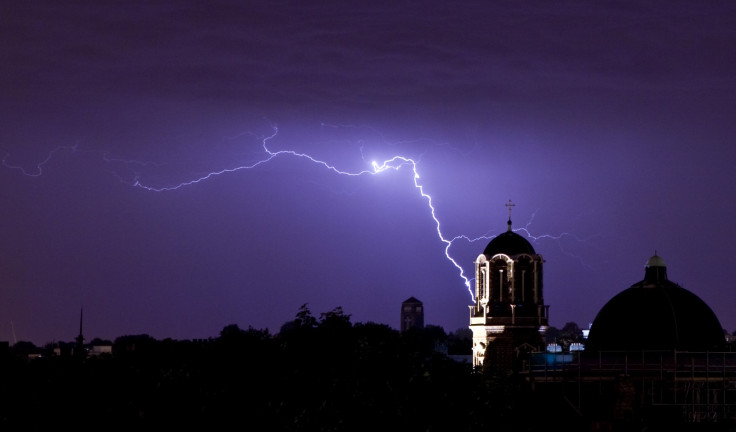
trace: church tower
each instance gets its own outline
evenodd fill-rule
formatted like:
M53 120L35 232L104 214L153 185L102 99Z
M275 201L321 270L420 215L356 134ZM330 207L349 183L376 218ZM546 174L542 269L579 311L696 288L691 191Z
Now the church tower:
M424 326L424 311L422 302L413 297L411 297L403 302L402 301L401 312L401 331L404 332L413 329L422 329Z
M475 304L470 306L470 328L473 334L473 365L490 367L502 370L514 370L520 367L529 352L544 350L544 335L548 327L548 318L549 306L544 304L543 291L543 257L537 254L530 243L512 230L511 209L514 205L510 200L507 204L509 215L506 232L494 237L475 261Z

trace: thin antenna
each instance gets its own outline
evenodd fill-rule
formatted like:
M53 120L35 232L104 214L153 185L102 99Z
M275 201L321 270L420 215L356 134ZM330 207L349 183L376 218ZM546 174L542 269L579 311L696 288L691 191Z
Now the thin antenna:
M10 321L11 325L12 332L14 343L15 344L17 344L17 338L16 333L14 327L13 321L12 320Z
M80 312L79 334L76 339L76 340L78 348L82 349L84 341L83 332L83 307L82 309L81 307Z

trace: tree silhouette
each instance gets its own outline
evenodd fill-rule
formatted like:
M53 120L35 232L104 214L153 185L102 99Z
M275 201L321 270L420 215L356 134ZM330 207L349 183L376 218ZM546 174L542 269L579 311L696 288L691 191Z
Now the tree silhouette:
M442 348L454 340L467 340L467 332L446 333L441 327L432 325L402 333L384 324L351 322L351 316L338 307L314 317L305 303L298 310L294 320L285 323L277 334L255 328L242 329L236 324L224 325L217 338L202 340L157 340L145 334L121 336L114 340L113 356L91 357L83 360L54 356L13 363L1 371L5 394L13 397L0 407L0 425L12 430L31 418L36 428L54 427L60 419L84 406L87 421L114 424L129 428L225 428L233 425L268 424L271 429L287 431L357 431L396 428L411 431L453 430L459 432L486 429L504 431L497 425L526 423L532 416L514 418L519 412L507 406L523 402L524 394L516 383L504 386L473 370L472 365L451 360ZM32 344L21 344L18 348L32 348Z

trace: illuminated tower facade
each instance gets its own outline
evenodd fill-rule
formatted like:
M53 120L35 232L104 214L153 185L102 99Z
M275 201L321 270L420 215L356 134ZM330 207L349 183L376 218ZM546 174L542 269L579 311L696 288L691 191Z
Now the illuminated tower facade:
M482 253L475 259L475 304L470 305L470 328L473 334L473 366L486 366L508 370L514 370L522 365L527 353L544 349L544 335L547 331L549 306L545 305L543 294L543 259L526 239L512 231L511 207L515 205L510 202L505 205L509 208L509 215L507 231L493 238Z

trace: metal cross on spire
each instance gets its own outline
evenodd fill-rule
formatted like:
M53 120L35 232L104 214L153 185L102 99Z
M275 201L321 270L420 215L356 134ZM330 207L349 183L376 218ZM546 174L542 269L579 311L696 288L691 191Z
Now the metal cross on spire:
M511 215L512 207L516 206L514 205L510 199L509 199L507 203L503 205L505 205L508 209L509 215L509 222L511 219Z

